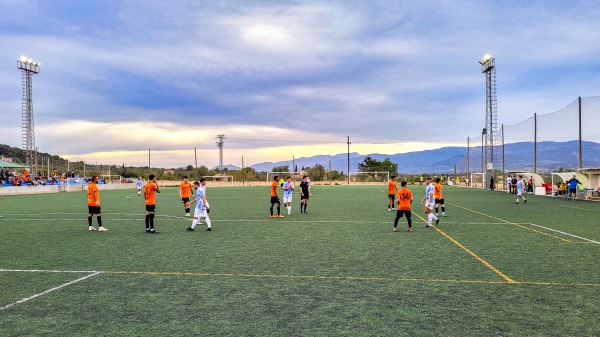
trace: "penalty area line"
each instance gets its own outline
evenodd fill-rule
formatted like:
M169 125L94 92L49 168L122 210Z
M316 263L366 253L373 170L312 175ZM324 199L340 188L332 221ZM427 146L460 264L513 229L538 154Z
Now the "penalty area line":
M528 225L530 225L545 229L546 230L552 231L563 235L569 236L582 240L586 241L590 243L599 244L600 246L600 242L572 234L561 231L554 229L531 223Z
M58 286L48 289L44 291L22 299L6 305L0 307L0 311L8 309L16 305L18 305L47 294L54 291L82 281L95 276L100 275L98 274L102 273L97 271L90 274L72 281L64 283Z

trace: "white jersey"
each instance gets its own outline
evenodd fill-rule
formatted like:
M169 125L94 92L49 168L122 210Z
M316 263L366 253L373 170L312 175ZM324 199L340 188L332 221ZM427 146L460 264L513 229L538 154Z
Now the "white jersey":
M137 187L137 189L141 189L142 187L142 181L140 180L138 180L136 185Z
M206 208L202 200L202 197L205 197L205 189L202 188L202 186L199 188L198 188L196 196L196 209L201 211L206 210Z
M434 195L435 189L432 183L431 183L427 185L426 190L426 205L428 205L434 203Z
M291 198L293 193L294 185L292 182L286 182L283 184L284 194L284 198Z
M519 180L517 183L517 192L518 194L522 194L523 192L525 183L524 180Z

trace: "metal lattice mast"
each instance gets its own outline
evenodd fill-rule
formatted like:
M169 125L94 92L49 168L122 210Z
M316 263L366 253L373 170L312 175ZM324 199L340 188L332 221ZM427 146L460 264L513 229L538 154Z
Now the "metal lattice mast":
M17 62L17 66L22 72L23 99L22 100L22 132L23 150L25 151L26 163L32 169L35 162L35 143L34 122L33 113L32 90L32 75L38 74L40 70L40 63L33 62L32 59L22 56Z
M488 54L479 62L482 67L482 73L484 73L486 77L486 117L484 133L485 143L485 155L486 171L491 171L493 175L494 164L497 160L495 156L494 150L497 143L497 110L496 87L495 57L494 59Z
M223 135L219 135L215 138L217 139L216 145L218 146L219 150L219 171L222 171L223 169L224 164L223 163L223 154L224 140L226 139L225 135L221 134Z

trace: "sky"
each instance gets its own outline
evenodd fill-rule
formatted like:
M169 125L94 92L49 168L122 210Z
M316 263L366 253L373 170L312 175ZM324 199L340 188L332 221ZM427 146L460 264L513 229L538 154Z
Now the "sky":
M498 111L498 124L515 125L535 114L547 114L564 108L580 97L600 96L600 8L595 1L310 1L276 1L112 0L98 1L64 0L27 2L0 0L0 143L22 148L21 120L22 80L15 61L23 54L42 64L40 73L33 76L33 103L36 144L40 151L60 155L71 160L135 166L148 164L148 148L152 166L175 167L197 165L217 166L219 157L215 136L225 134L224 164L244 165L321 154L346 153L350 136L351 152L391 154L449 146L466 146L467 137L477 137L485 124L485 77L478 62L487 53L496 59Z

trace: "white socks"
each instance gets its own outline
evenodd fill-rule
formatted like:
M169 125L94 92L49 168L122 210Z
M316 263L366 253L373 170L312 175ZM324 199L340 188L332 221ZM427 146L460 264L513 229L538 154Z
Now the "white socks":
M286 209L287 207L288 215L292 214L291 213L291 206L287 206Z
M205 217L206 225L207 223L207 228L211 228L211 222L209 218L207 217Z

